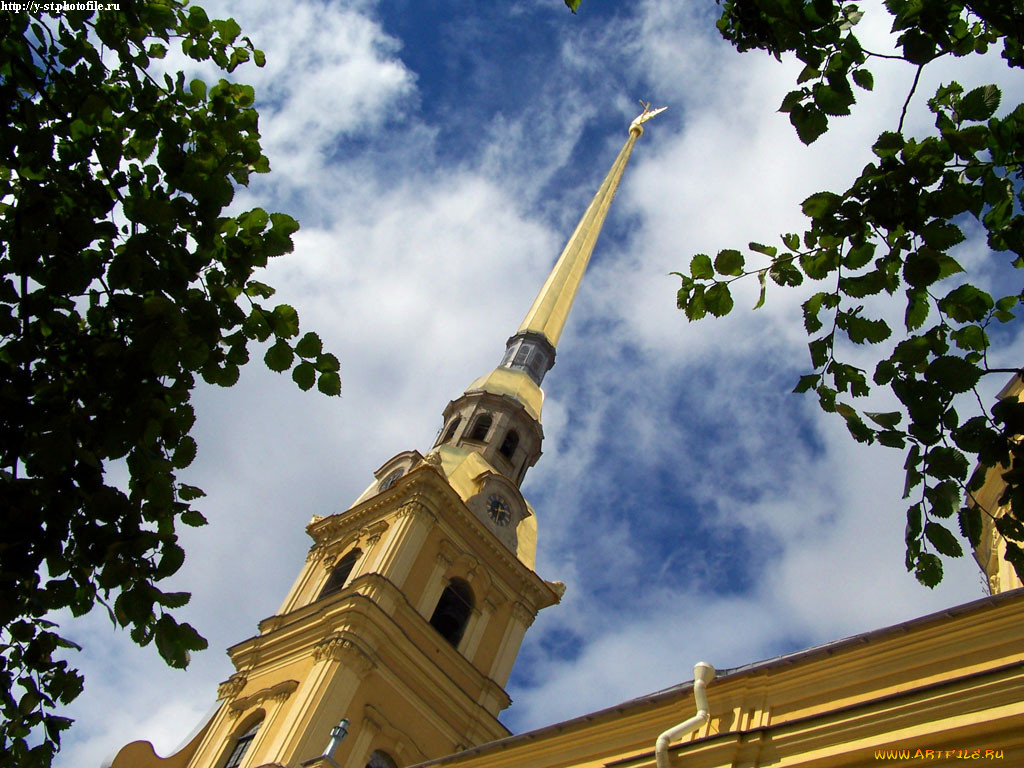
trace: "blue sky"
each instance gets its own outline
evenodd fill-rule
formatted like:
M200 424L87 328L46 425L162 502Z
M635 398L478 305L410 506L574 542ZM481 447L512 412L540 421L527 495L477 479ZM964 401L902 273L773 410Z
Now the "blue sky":
M193 602L182 612L211 642L186 673L165 669L152 649L137 649L98 613L68 625L88 681L58 766L95 766L129 740L148 738L166 756L214 705L217 684L233 671L222 649L255 633L257 620L274 614L305 558L308 518L343 511L371 481L373 471L400 450L430 449L446 403L494 365L623 141L641 98L670 109L651 123L637 147L544 387L544 455L523 486L539 518L538 573L569 585L563 604L544 611L528 633L508 690L515 703L501 718L514 732L549 724L689 679L696 660L731 667L883 626L981 596L981 581L971 561L949 564L945 584L930 592L902 569L902 455L852 444L842 425L790 390L809 364L799 305L806 291L770 291L767 306L753 313L757 287L742 286L730 318L691 324L675 308L676 279L668 276L698 252L776 240L780 232L801 231L800 200L823 188L843 188L869 158L869 143L881 130L893 128L913 72L877 67L877 89L813 148L804 148L777 107L799 70L793 63L734 53L714 32L715 5L663 0L585 0L577 17L556 0L469 4L448 0L203 2L211 16L233 15L268 57L266 69L244 68L237 75L256 86L264 145L275 171L235 197L239 211L255 205L296 215L302 224L294 254L275 261L265 278L342 360L343 394L337 400L299 392L288 378L261 369L258 356L233 389L197 392L199 457L184 479L205 488L208 527L184 535L188 558L171 588L192 590ZM863 38L887 47L885 16L876 12L863 19ZM964 85L990 82L1002 69L992 60L972 63ZM1000 366L1021 360L1021 335L1013 329ZM964 261L983 266L991 257L973 241L961 249ZM929 125L922 98L910 115L911 132ZM938 70L920 92L950 75Z

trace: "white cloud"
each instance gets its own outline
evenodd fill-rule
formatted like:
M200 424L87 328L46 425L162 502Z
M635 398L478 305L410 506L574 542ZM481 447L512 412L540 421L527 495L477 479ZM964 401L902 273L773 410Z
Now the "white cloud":
M962 561L934 593L918 586L903 570L900 452L859 447L808 398L787 394L808 358L799 305L805 291L770 290L767 306L753 313L756 285L737 286L734 316L690 325L673 306L678 282L666 273L686 266L691 256L801 229L799 202L817 189L844 186L870 158L870 138L892 123L904 86L885 82L810 150L775 110L798 70L760 55L739 56L709 33L713 20L696 4L649 0L609 21L585 18L548 50L545 75L500 67L484 46L468 51L449 93L478 88L481 71L502 73L510 100L482 121L474 104L457 104L440 125L421 96L426 72L412 70L380 7L373 3L206 3L231 10L268 57L267 69L243 74L257 85L262 130L275 173L240 196L239 204L290 210L303 221L292 256L274 261L267 279L342 360L343 394L337 401L299 392L286 377L267 373L257 358L235 389L197 394L199 458L188 477L207 491L208 527L184 534L188 560L172 586L196 594L183 616L207 634L211 645L186 674L164 670L152 649L136 649L98 614L72 625L88 687L69 714L78 719L57 766L93 766L124 742L150 737L165 755L189 732L231 670L220 650L253 634L257 620L275 612L304 558L308 517L346 509L390 454L430 446L445 403L494 364L635 115L634 88L671 107L641 138L546 384L544 456L525 484L539 517L539 573L570 586L563 604L544 611L528 634L514 680L510 720L517 728L541 725L686 680L700 658L724 668L912 617L979 594L969 563ZM546 6L519 3L507 23L534 24ZM585 133L612 113L622 124L597 140ZM460 40L486 40L488 28L459 27Z

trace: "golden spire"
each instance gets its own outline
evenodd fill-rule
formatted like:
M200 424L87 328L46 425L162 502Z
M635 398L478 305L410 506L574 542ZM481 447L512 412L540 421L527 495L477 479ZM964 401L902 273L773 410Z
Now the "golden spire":
M546 373L554 365L555 349L602 225L636 141L643 133L643 123L663 111L665 107L652 110L649 104L641 102L645 109L629 126L629 137L559 258L517 332L507 341L505 355L499 367L472 383L465 393L487 392L503 396L522 405L528 415L539 425L543 396L540 386Z
M588 207L519 328L517 333L533 332L542 335L553 348L557 345L577 291L636 140L643 134L643 123L663 111L665 107L651 110L649 104L641 102L645 109L630 125L628 138L592 201Z

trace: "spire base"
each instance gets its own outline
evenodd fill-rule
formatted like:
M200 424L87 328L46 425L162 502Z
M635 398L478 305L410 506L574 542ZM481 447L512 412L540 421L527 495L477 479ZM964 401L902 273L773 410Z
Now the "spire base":
M555 364L555 346L541 333L527 330L519 332L508 339L505 353L500 366L514 370L523 370L539 386L548 370Z

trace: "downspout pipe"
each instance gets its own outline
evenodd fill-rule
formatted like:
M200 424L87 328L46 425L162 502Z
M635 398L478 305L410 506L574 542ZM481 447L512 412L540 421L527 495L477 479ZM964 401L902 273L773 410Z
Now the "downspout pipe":
M697 710L696 714L687 720L665 731L657 737L655 749L657 768L670 768L670 763L668 755L668 748L671 741L694 731L709 722L710 718L709 708L705 688L715 677L715 669L705 662L698 662L694 668L694 678L693 689Z

